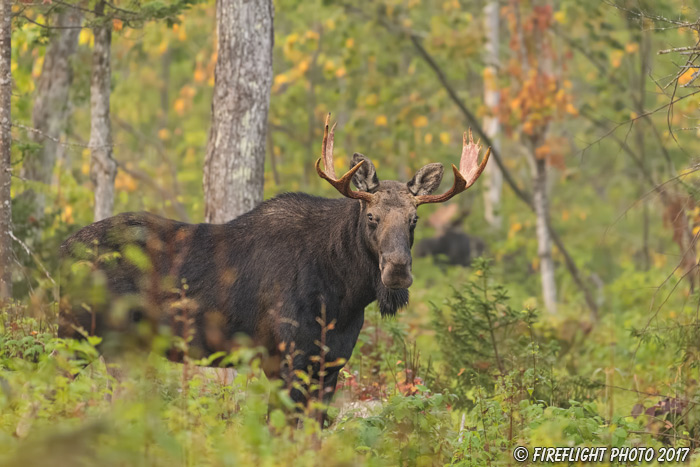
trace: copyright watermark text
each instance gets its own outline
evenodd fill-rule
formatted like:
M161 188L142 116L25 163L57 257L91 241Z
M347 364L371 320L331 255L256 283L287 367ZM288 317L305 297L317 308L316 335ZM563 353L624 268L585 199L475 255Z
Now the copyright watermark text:
M513 451L513 458L520 463L529 460L534 463L560 463L583 462L593 463L598 462L678 462L684 462L690 452L690 448L686 447L675 448L671 447L652 448L646 447L624 447L618 448L596 447L536 447L529 449L523 446L518 446Z

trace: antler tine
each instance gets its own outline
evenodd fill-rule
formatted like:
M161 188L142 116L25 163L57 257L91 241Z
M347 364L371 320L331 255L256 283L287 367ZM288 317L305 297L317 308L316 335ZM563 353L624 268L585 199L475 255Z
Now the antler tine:
M416 197L416 204L441 203L464 191L475 183L485 168L490 156L491 148L488 148L481 163L478 165L478 158L481 147L478 142L474 143L471 129L469 129L467 140L467 132L463 132L463 147L459 170L453 163L454 182L451 189L441 195L424 195Z
M330 113L326 116L322 146L322 157L317 160L316 165L316 169L319 176L326 180L340 192L343 196L354 199L361 199L369 202L374 196L369 193L361 191L355 191L350 188L350 183L353 176L364 162L364 160L357 164L338 180L336 177L333 158L334 132L337 122L333 124L329 131ZM320 164L322 158L324 162L325 171L321 169Z
M331 115L329 112L326 117L324 129L324 133L322 145L322 156L324 163L325 169L329 176L335 179L336 177L333 159L334 136L334 132L337 122L332 127L329 134L329 123Z

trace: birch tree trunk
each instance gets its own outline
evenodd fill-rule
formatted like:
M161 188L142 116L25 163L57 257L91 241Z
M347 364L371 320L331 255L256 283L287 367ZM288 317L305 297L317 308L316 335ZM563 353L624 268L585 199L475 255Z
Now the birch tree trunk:
M548 228L549 220L549 200L546 159L536 157L535 152L536 144L531 144L528 149L533 173L533 202L536 218L536 233L538 244L538 255L542 286L542 291L545 308L548 313L555 314L557 307L557 296L555 276L555 269L552 254L552 239Z
M498 137L500 126L497 111L499 103L499 92L497 86L497 80L499 65L499 6L497 0L490 0L484 8L485 48L485 56L486 68L484 72L484 101L488 111L487 115L484 119L483 128L487 136L491 139L496 150L500 153L500 142ZM496 229L500 228L502 222L500 213L503 176L497 164L488 164L484 173L484 215L486 220L491 227Z
M92 66L91 91L91 130L89 144L91 151L91 162L90 175L93 182L95 191L94 220L99 221L112 215L114 202L114 182L117 170L117 166L112 154L112 141L110 117L110 94L111 74L110 59L111 37L112 32L110 20L94 27L94 44ZM95 7L95 11L98 18L103 17L105 2L100 0Z
M12 78L11 67L11 32L12 0L0 0L0 301L12 297L12 244L11 231L12 227L11 182L11 109Z
M21 174L26 179L43 183L47 185L51 183L53 171L60 148L56 141L66 129L68 96L73 77L71 58L77 49L81 18L80 11L71 7L57 16L56 26L62 29L56 29L46 52L41 74L38 80L31 125L41 133L29 133L32 141L43 145L35 154L24 161ZM44 215L45 195L28 190L24 196L33 204L36 218Z
M212 105L212 121L208 142L204 168L205 222L224 223L250 210L262 201L267 120L272 79L273 13L272 0L249 1L245 0L217 0L218 57L215 72L215 86Z

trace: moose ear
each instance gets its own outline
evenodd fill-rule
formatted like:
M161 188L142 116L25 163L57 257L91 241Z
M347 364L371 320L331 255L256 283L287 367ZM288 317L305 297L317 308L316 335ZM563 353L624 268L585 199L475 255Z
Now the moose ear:
M359 190L372 193L379 187L379 181L377 177L375 167L369 158L359 153L354 153L351 163L350 168L352 168L360 162L365 161L362 165L352 177L352 182Z
M419 170L415 175L407 184L409 191L415 196L429 195L438 188L442 180L444 169L441 163L432 163L426 165Z

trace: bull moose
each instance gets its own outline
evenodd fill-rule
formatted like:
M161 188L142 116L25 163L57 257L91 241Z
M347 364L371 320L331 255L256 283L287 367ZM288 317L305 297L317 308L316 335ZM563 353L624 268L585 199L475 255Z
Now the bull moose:
M120 342L137 333L137 327L150 324L159 332L166 330L180 336L189 336L188 352L200 357L231 351L242 334L264 351L263 367L268 376L293 381L291 399L304 405L314 393L296 380L297 370L311 371L312 380L319 381L324 402L332 398L341 364L320 372L321 360L343 363L349 359L364 322L364 308L376 299L382 316L391 316L408 304L412 262L411 252L419 205L444 202L471 186L485 169L490 150L478 164L480 146L465 132L459 169L453 165L454 181L452 188L440 195L432 195L442 181L443 165L435 162L422 167L409 182L379 181L373 163L362 154L354 153L349 172L336 179L333 161L334 124L329 132L329 113L323 134L322 155L315 164L319 176L329 182L345 198L327 199L300 193L286 193L264 202L252 210L225 224L186 224L147 213L124 213L86 226L61 244L61 253L68 270L60 304L59 327L60 337L103 336L105 346L109 345L108 336L116 336ZM319 347L322 330L326 330L324 350ZM96 284L102 286L104 294L95 293ZM175 352L168 355L173 359L183 358ZM358 190L350 189L351 180Z

